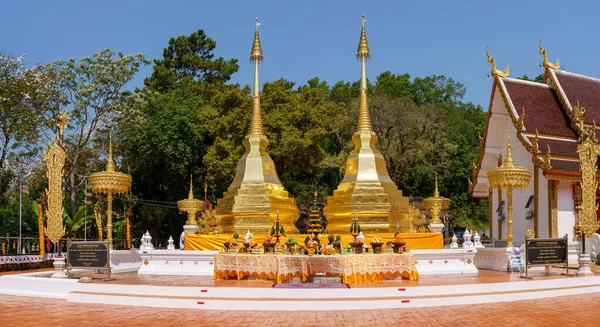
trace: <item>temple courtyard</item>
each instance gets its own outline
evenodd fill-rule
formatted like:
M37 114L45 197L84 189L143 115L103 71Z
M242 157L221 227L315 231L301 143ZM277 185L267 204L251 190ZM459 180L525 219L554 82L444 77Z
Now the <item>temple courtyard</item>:
M600 301L600 292L591 294L564 296L532 300L496 303L476 304L465 306L445 306L420 308L340 311L245 311L195 310L109 305L70 303L62 300L3 295L0 304L0 320L4 326L22 325L31 326L93 326L108 325L167 326L171 325L184 326L286 326L290 327L311 326L376 326L380 327L411 326L455 326L460 325L487 326L594 326L597 322L596 312ZM573 312L583 313L574 318Z

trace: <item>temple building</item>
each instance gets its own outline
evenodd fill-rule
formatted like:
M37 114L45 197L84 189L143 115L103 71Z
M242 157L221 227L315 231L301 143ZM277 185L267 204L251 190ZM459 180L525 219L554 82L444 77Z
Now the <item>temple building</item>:
M468 189L474 198L489 198L489 221L490 237L496 240L504 240L507 235L507 210L505 190L492 189L487 178L488 171L501 165L506 155L507 145L507 130L512 141L512 156L516 165L532 170L533 175L526 190L515 190L513 196L514 246L523 245L525 232L530 229L539 237L562 237L568 235L570 247L577 246L575 231L579 226L578 212L581 208L581 191L579 185L581 178L578 148L583 135L595 129L595 121L600 121L600 79L594 78L560 70L559 62L553 63L548 61L545 50L540 42L540 52L543 57L544 79L542 84L508 77L508 67L504 72L496 69L495 62L488 52L488 60L492 66L493 83L485 132L481 140L481 158L474 166L474 178ZM571 249L569 257L570 264L574 258Z
M294 223L299 214L295 203L280 181L273 161L266 150L269 144L263 128L260 105L259 64L264 58L259 36L258 28L259 24L257 19L253 45L251 51L250 60L255 64L252 115L249 131L244 140L245 152L238 163L234 180L217 204L216 213L220 218L224 233L232 233L236 230L243 231L249 230L256 234L267 234L276 218L276 212L279 211L280 218L286 233L294 234L296 230Z
M354 148L347 160L344 178L333 195L328 197L324 212L328 222L328 233L348 233L354 212L359 217L360 225L365 232L391 232L400 222L409 206L408 197L404 197L396 185L389 176L384 158L376 147L377 137L371 126L367 97L366 61L370 56L364 24L366 20L363 15L361 35L356 56L361 60L362 67L361 71L360 100L358 127L352 138Z

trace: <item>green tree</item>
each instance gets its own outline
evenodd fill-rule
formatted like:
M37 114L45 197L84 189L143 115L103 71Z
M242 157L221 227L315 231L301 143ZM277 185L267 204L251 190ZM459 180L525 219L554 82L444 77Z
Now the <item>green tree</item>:
M163 59L154 61L153 75L145 80L145 85L152 90L164 93L175 88L181 81L194 82L194 94L212 94L214 87L218 87L224 85L238 69L237 59L226 60L222 57L214 58L213 52L216 47L216 42L211 38L206 35L204 31L200 29L188 36L180 36L169 40L168 47L163 50Z

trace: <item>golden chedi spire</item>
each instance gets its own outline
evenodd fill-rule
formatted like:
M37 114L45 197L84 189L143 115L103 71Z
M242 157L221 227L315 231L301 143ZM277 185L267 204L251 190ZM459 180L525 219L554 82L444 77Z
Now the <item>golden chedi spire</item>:
M408 198L403 196L389 176L384 159L376 147L377 137L372 128L368 107L366 68L366 61L371 55L366 36L365 21L363 14L360 39L357 51L357 58L361 60L361 79L359 113L357 130L352 137L354 149L348 156L344 178L333 195L328 197L323 212L328 221L328 232L333 233L346 233L349 229L352 222L352 215L355 211L360 218L362 228L367 232L388 232L393 230L390 226L398 225L408 209Z
M362 67L361 69L360 92L359 117L358 122L358 130L370 131L372 130L368 107L367 94L366 62L367 59L370 58L370 52L366 36L365 25L366 20L363 13L362 20L362 25L361 34L357 51L356 57L361 60Z
M260 93L259 74L259 63L263 61L264 57L260 41L258 28L260 24L257 17L256 19L256 26L253 44L250 56L250 61L255 64L254 77L253 99L252 116L250 125L249 134L260 135L264 137L264 131L261 114L260 102L259 91Z
M236 174L233 181L221 199L217 201L216 213L220 218L224 233L232 233L236 230L249 230L256 234L267 234L277 216L276 212L279 210L282 225L286 231L293 233L296 229L294 223L298 215L298 210L293 199L285 189L279 178L273 161L266 151L269 144L264 131L261 114L260 100L259 65L264 59L258 28L260 24L256 18L254 39L249 60L255 64L252 113L249 131L244 140L245 152L237 165Z

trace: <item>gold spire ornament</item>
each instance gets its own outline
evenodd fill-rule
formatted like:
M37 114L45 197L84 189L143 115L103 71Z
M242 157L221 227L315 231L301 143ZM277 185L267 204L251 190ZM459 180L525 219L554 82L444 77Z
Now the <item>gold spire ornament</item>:
M524 189L528 187L532 175L531 171L523 167L515 166L511 151L510 134L511 133L507 132L507 150L506 157L502 166L492 169L487 172L487 176L491 187L500 189L506 189L507 201L507 225L508 229L506 238L507 242L507 247L513 247L513 239L512 226L513 222L512 217L512 193L513 189Z
M596 197L597 183L596 176L598 155L600 154L595 133L595 125L590 132L586 131L582 137L583 141L578 146L577 151L579 155L581 174L581 229L587 237L591 237L599 227L597 219L597 210Z
M294 223L299 214L294 200L285 189L279 178L273 161L266 150L269 144L265 134L261 115L259 73L259 65L264 59L258 28L261 24L256 20L254 39L249 60L255 64L252 114L249 131L244 141L245 152L237 165L236 174L232 183L221 199L217 201L216 213L220 219L224 233L233 233L236 229L243 230L249 230L256 234L267 234L276 218L276 211L279 210L282 225L285 230L291 233L296 230Z
M409 210L408 198L403 196L389 176L384 158L376 147L377 137L372 128L369 113L367 94L366 61L371 55L367 40L365 26L365 20L363 15L361 33L356 57L361 60L360 102L358 124L357 129L352 138L354 148L347 160L344 178L333 195L328 197L323 212L328 221L327 230L331 233L344 233L348 231L352 222L352 213L356 212L360 218L362 229L366 232L392 232L393 221L399 221L404 219L404 213Z
M55 245L65 233L63 225L63 189L62 185L63 171L67 154L57 142L55 137L53 143L44 156L43 160L46 162L46 174L48 181L48 186L46 193L48 203L47 214L47 225L45 231L46 235ZM58 117L59 131L59 137L61 141L64 135L64 127L68 121L67 112L65 112Z
M510 69L508 65L503 72L501 71L496 68L496 64L494 58L491 56L489 46L486 51L487 59L492 68L491 71L492 76L496 77L500 77L505 78L503 77L508 77L510 73Z
M547 57L546 51L543 47L542 44L542 40L540 39L539 45L539 49L540 53L543 57L543 67L546 68L557 70L560 68L560 61L558 60L554 63L549 62L548 58Z
M449 209L450 204L450 200L444 197L440 196L438 185L437 173L435 176L434 192L433 196L428 198L423 201L424 208L431 211L431 224L438 224L442 223L440 219L440 215L441 211Z
M107 194L107 218L106 231L110 249L112 249L112 209L113 195L127 192L130 188L132 180L130 175L122 173L116 171L113 157L112 142L112 138L109 137L109 142L108 159L105 171L93 173L89 175L88 180L93 193L103 193Z
M199 200L195 199L193 191L192 175L190 175L190 188L188 194L188 198L177 202L178 208L181 213L188 213L188 218L184 227L184 230L188 233L195 234L198 230L198 223L196 219L196 214L201 211L204 206L204 201Z

